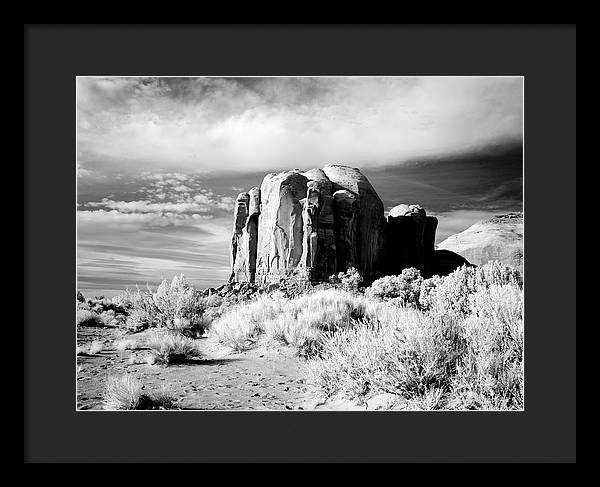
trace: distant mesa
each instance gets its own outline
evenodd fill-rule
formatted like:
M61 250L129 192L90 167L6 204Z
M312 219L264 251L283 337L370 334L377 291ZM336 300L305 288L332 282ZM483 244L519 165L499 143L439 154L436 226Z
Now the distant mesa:
M477 223L460 233L450 236L438 245L438 249L451 251L463 257L473 264L480 265L492 260L496 260L515 267L523 272L523 264L524 220L522 212L513 212L494 217Z
M336 164L329 165L303 172L299 169L267 174L260 185L238 195L234 211L231 251L231 269L230 282L277 283L283 278L302 281L317 282L327 281L331 275L355 266L367 283L383 275L398 274L406 267L416 267L425 276L450 272L460 265L469 263L466 256L454 255L450 248L441 253L435 251L435 235L438 222L437 218L426 215L425 209L415 204L402 204L391 209L386 220L382 201L368 180L357 168Z

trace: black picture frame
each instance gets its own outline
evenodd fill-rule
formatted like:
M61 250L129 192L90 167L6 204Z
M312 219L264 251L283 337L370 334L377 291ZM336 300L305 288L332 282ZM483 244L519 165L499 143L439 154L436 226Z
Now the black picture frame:
M572 25L54 25L24 25L24 74L25 178L24 462L574 462L576 457L576 251L575 247L576 145L576 27ZM76 291L75 172L75 80L77 75L291 75L407 75L524 76L525 92L525 368L525 410L521 412L372 412L257 412L95 413L74 411L75 385L73 315L73 300Z

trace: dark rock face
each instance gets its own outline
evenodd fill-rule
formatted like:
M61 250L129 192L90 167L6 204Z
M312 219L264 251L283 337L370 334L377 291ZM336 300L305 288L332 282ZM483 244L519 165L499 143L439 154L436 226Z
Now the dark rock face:
M236 206L234 212L234 230L232 238L231 257L232 255L232 272L230 280L241 282L254 282L256 269L257 244L258 240L258 220L260 213L260 189L255 187L251 189L248 193L240 193L237 199Z
M358 205L356 197L350 192L346 190L337 190L333 196L335 213L336 217L335 221L334 230L336 251L335 268L337 272L342 271L354 266L359 258L359 253L360 249L356 246L358 231L358 226L357 222L359 217Z
M389 212L387 229L386 250L387 272L391 274L400 274L403 268L414 267L420 270L423 276L430 277L434 271L435 234L438 222L437 218L426 215L425 210L418 205L406 205L402 204L395 207Z
M334 230L334 215L332 183L321 169L313 169L302 174L308 179L306 197L303 202L303 220L304 224L303 235L303 251L300 266L305 269L310 281L321 281L325 280L336 271L336 248Z
M391 210L387 221L384 215L383 203L368 180L358 169L340 165L327 165L322 169L312 169L303 173L299 169L266 175L260 188L253 188L247 193L241 193L236 202L231 250L232 270L230 281L266 284L280 282L283 278L301 282L323 282L336 273L355 267L367 282L384 275L401 273L405 267L416 267L429 276L434 266L434 245L437 219L426 215L425 210L418 205L399 205Z
M352 266L356 267L364 279L368 281L380 276L385 265L384 258L385 234L386 221L384 215L384 209L382 201L366 177L357 169L346 166L329 164L322 168L327 177L332 181L334 193L343 190L350 194L356 201L356 231L349 241L352 248ZM338 271L346 271L348 267L338 266Z

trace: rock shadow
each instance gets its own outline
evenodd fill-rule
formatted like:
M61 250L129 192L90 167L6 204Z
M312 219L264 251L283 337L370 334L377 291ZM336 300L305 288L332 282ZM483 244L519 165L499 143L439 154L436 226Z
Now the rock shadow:
M444 249L434 250L434 265L433 274L436 274L440 276L446 276L463 265L471 267L476 267L475 265L470 263L466 258L452 251Z

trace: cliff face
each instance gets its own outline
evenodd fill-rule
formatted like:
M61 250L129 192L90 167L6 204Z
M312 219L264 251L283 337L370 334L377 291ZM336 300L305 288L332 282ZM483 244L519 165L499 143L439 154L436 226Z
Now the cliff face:
M403 268L414 267L420 270L422 275L428 277L436 271L434 260L435 237L438 221L435 217L427 216L425 211L420 205L408 205L402 204L391 209L388 216L386 247L386 254L387 274L400 274Z
M355 266L367 282L387 274L398 274L406 267L418 267L426 276L432 272L435 235L438 219L426 216L424 209L417 205L400 205L392 210L386 221L383 203L368 180L358 169L340 165L327 165L321 169L312 169L303 173L298 169L266 175L260 187L239 195L234 213L234 225L231 250L232 269L231 281L264 283L277 282L283 277L316 282L326 280L333 274Z
M492 260L496 260L516 267L523 271L523 238L524 226L523 213L517 212L497 216L491 219L477 223L462 232L449 237L438 245L438 249L455 252L473 264L480 265Z

